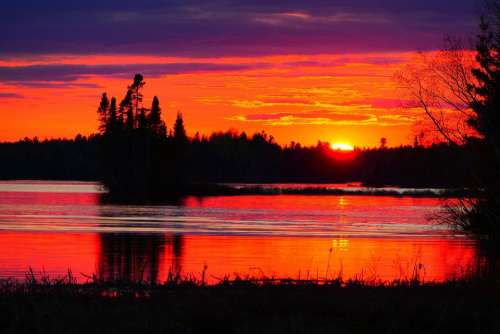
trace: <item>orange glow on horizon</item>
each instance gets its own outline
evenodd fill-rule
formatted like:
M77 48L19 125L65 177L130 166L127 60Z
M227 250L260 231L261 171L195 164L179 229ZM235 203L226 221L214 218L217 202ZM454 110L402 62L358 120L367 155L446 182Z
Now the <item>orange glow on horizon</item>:
M183 112L189 136L197 133L208 135L215 131L235 130L250 133L265 131L273 135L277 142L284 145L292 141L307 145L314 145L324 137L338 144L346 137L360 147L376 147L383 136L393 145L413 143L412 126L423 118L420 110L403 108L407 101L402 100L393 74L415 61L413 53L388 53L293 55L250 57L192 58L128 55L65 55L61 56L49 55L39 59L0 60L0 65L10 67L57 65L72 66L82 64L89 66L100 66L136 64L174 66L172 71L145 73L144 105L148 106L155 95L159 96L163 114L169 128L173 124L177 111ZM41 138L73 137L78 133L88 135L97 132L97 118L96 111L100 96L104 92L122 99L134 73L124 73L115 75L102 75L88 74L47 82L30 78L26 83L12 82L0 82L0 90L7 93L0 97L0 141L11 141L34 136Z
M352 145L345 143L334 143L330 145L331 149L335 151L343 151L350 152L354 151L354 147Z

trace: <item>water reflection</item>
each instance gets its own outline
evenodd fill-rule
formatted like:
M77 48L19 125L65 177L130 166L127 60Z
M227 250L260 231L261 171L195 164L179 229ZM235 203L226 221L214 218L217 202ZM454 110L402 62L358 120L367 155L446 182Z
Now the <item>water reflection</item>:
M104 280L140 280L153 281L164 280L169 272L198 275L207 264L207 274L211 283L228 274L313 278L342 274L345 279L361 275L366 278L395 279L410 276L415 265L422 264L424 279L440 281L466 273L475 276L494 277L499 271L498 251L492 251L490 247L440 226L434 226L425 217L439 209L440 201L434 198L385 197L369 196L242 196L198 198L188 198L184 202L152 206L142 205L118 205L100 202L98 192L79 189L79 184L70 184L64 188L64 193L52 192L56 186L34 185L35 192L25 185L18 191L13 191L11 186L0 192L0 276L22 278L29 266L53 275L62 275L70 267L75 274L95 275Z
M100 280L109 281L121 280L130 281L138 281L157 282L164 279L165 271L175 273L182 273L183 237L180 235L166 236L159 234L147 234L143 235L125 234L103 233L99 235L98 271L97 274Z
M99 242L100 246L98 262L98 278L102 280L109 280L146 281L155 282L159 280L159 269L164 250L164 239L160 236L150 235L108 234L104 233L99 235Z
M182 272L183 238L181 234L168 235L160 233L125 233L99 233L99 252L97 268L98 279L106 281L136 281L157 282L163 279L166 271L176 274ZM153 220L161 221L165 214L160 210L134 210L133 222ZM110 225L108 219L123 219L126 215L118 210L109 210L104 206L99 206L99 216L106 219L100 224L103 228ZM126 225L131 225L130 220ZM178 216L182 216L181 210Z

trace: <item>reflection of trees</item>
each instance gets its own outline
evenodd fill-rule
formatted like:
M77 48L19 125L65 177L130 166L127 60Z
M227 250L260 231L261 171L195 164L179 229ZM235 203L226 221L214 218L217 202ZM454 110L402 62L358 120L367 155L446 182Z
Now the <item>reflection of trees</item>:
M138 235L105 233L100 235L100 250L98 268L98 274L100 279L107 280L118 280L141 281L143 280L153 282L158 280L160 265L160 259L163 255L165 242L162 235Z
M174 235L170 238L171 242L171 256L172 260L170 269L169 270L174 273L180 273L182 270L182 260L184 244L184 239L182 235L178 234Z
M160 275L166 251L171 254L172 261L171 265L167 269L174 272L180 272L183 252L183 235L166 236L162 234L126 234L102 233L100 236L99 252L97 268L98 274L98 278L102 280L115 280L138 281L156 282L162 279Z

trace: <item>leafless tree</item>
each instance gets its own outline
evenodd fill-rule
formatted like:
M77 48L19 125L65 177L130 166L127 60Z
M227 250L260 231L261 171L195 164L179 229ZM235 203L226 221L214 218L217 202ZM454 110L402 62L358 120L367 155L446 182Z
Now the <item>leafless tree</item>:
M476 99L473 89L475 80L471 72L474 65L474 52L466 48L460 40L449 38L445 39L445 48L437 52L419 53L414 61L408 65L400 72L396 74L396 78L406 97L412 101L409 105L412 109L416 106L422 110L426 119L434 130L449 144L458 145L463 144L467 138L475 133L468 123L470 119L475 117L474 113L470 107L472 101Z

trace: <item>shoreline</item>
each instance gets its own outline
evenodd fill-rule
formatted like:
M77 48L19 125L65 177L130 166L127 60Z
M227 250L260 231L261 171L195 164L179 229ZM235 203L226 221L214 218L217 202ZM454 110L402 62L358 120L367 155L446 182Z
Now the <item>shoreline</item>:
M285 195L324 196L376 196L399 197L430 198L455 199L470 196L471 192L461 189L416 188L415 189L405 188L398 189L394 188L374 187L368 187L363 189L357 188L352 189L315 186L295 188L265 186L255 185L256 186L249 185L244 187L215 184L203 185L196 185L183 188L167 193L159 193L144 195L133 193L115 193L109 192L100 194L105 202L144 203L160 203L163 201L173 201L192 196L197 197L232 196L262 196Z

